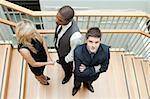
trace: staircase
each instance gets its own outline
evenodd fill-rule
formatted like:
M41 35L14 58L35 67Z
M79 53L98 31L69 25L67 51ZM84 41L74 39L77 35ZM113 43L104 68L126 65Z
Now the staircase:
M76 99L149 99L150 95L150 62L148 61L143 61L143 59L138 59L133 56L134 55L129 55L122 52L111 51L110 62L110 64L107 72L100 75L100 77L93 84L95 91L94 93L89 92L86 88L82 87L81 88L78 93L74 96L71 95L72 90L73 86L73 75L71 79L67 84L63 85L61 84L62 78L63 80L64 75L63 71L60 65L56 63L54 66L47 66L45 69L45 74L49 76L51 78L49 86L45 86L40 84L35 78L33 74L30 70L21 56L18 52L17 49L13 49L8 45L0 45L0 58L2 58L0 62L4 64L0 66L0 81L1 91L0 89L1 95L1 99L63 99ZM53 60L57 60L57 53L49 53ZM7 64L8 61L10 61L10 64ZM12 57L8 57L8 55L10 56Z
M60 65L56 63L54 66L47 66L45 70L45 74L51 77L50 84L49 86L44 86L39 83L29 69L25 61L22 57L18 52L16 48L17 44L16 42L14 28L15 30L16 23L24 18L32 20L39 32L49 44L49 48L53 46L52 40L53 40L55 24L54 22L55 20L56 11L44 12L46 11L33 11L25 8L20 6L26 6L26 3L21 5L21 1L23 2L27 2L30 4L28 0L10 0L11 2L18 3L18 5L11 3L6 1L0 2L0 24L0 30L1 28L0 35L0 49L0 99L63 99L150 99L150 51L150 47L149 22L150 18L149 14L141 12L116 12L82 11L77 11L75 16L75 20L76 20L81 30L81 33L84 35L89 27L94 26L100 27L103 33L102 39L102 43L106 44L111 46L111 52L110 63L109 68L107 72L100 75L99 79L93 83L95 91L94 93L91 93L83 87L79 91L74 97L71 95L73 84L73 75L70 81L66 85L62 85L61 82L64 76L63 70ZM57 52L49 53L53 60L58 60ZM9 43L2 43L8 40L12 41Z
M79 27L82 34L84 35L90 27L100 27L101 30L103 34L102 40L100 41L105 44L111 46L112 49L116 51L125 51L130 54L134 54L136 57L143 58L146 60L150 60L150 44L149 23L150 17L148 13L137 11L138 12L132 11L127 12L129 11L124 12L118 11L76 11L76 13L74 19L77 23ZM12 44L14 48L17 48L17 45L15 37L15 32L11 33L9 32L15 31L15 27L17 22L23 19L28 19L32 21L34 23L38 30L38 32L42 34L48 43L48 48L53 48L54 44L53 40L55 27L55 18L57 11L33 11L17 5L6 1L2 1L4 2L0 2L3 14L4 14L2 18L0 18L0 22L6 24L1 26L9 25L7 26L11 26L6 29L6 30L10 30L12 31L7 31L3 33L1 33L0 38L0 42L2 38L3 43L5 39L11 38L12 40ZM84 43L84 38L83 41Z

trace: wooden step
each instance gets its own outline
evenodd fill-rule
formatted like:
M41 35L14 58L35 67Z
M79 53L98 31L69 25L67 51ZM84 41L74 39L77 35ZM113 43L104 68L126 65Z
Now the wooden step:
M6 99L21 99L22 95L22 84L23 70L24 72L23 68L25 67L24 64L25 66L25 62L22 57L17 50L18 49L13 49L12 54L10 69L10 73L8 74L10 74L8 79L9 81L8 86Z
M63 78L63 72L61 66L57 64L53 65L55 66L51 65L47 66L45 69L45 70L44 74L50 77L52 79L49 81L50 85L49 86L45 86L40 84L35 78L34 74L31 71L27 65L26 80L26 82L24 95L24 99L37 99L49 97L50 98L58 96L58 93L61 97L61 93L58 92L61 91L63 92L64 90L62 90L63 84L62 86L61 81ZM57 58L57 54L55 53L50 53L50 56L54 59L52 60L56 60ZM70 87L69 85L66 86ZM65 90L67 91L68 91L70 90ZM71 83L70 81L69 83Z
M136 75L135 70L133 66L132 58L133 59L134 58L131 54L130 56L126 55L128 56L124 55L122 56L123 58L122 57L123 61L124 66L123 64L124 68L124 71L125 73L127 86L126 86L128 90L129 98L130 99L139 99L139 89L138 88Z
M8 79L7 79L9 75L10 67L11 55L12 49L11 45L1 45L0 48L0 56L1 54L0 59L0 64L1 62L0 71L0 99L5 99L6 94L7 90Z
M144 99L148 99L149 97L150 99L149 94L147 86L147 83L145 77L146 76L144 72L144 68L145 68L147 67L142 64L142 60L141 59L137 59L133 58L132 61L133 59L133 65L135 69L135 71L136 75L135 73L137 80L137 84L139 91L139 98Z
M118 99L125 98L123 99L128 99L128 95L126 85L125 78L124 74L123 69L121 58L121 53L117 54L114 52L112 52L111 55L110 64L109 68L107 72L100 75L99 79L93 83L93 84L95 91L94 93L89 92L86 88L81 87L81 88L77 94L73 97L72 95L73 81L73 75L70 81L67 84L63 85L62 86L61 82L64 76L64 74L60 65L56 63L55 66L47 66L45 69L45 74L49 76L50 76L51 80L50 81L49 80L50 84L49 86L44 86L39 83L34 77L34 76L29 69L28 67L27 72L27 76L25 88L26 89L25 92L24 98L27 99L39 99L43 98L47 99L51 98L52 99L59 99L63 97L63 99L84 99L82 98L89 99L97 99L96 97L98 97L98 99L109 99L111 98ZM53 60L56 60L57 58L57 54L55 53L51 53Z
M148 91L148 95L150 98L150 64L148 62L142 61L141 66L142 64L142 68L144 75L144 79L146 83L146 90Z
M76 99L148 99L150 94L150 63L146 62L141 59L135 59L134 56L130 55L131 56L126 55L125 56L123 52L111 52L110 64L107 72L101 74L99 78L93 83L93 86L95 91L96 92L92 93L82 86L78 92L75 96L72 96L73 81L74 77L72 76L70 81L66 84L62 86L61 82L64 76L64 73L61 66L58 64L46 66L44 74L50 77L52 79L49 81L50 85L49 86L45 86L40 84L35 78L33 73L30 70L24 59L22 57L18 52L17 49L13 49L12 52L12 57L8 60L12 61L10 63L8 62L10 66L10 72L4 74L7 74L7 79L5 83L8 87L2 88L6 90L3 91L3 93L5 93L1 99L63 99ZM50 55L55 62L58 58L56 53L50 53ZM0 49L0 55L5 53L5 50ZM3 63L3 56L0 62ZM0 70L2 70L2 66L0 67L1 69ZM5 86L1 84L0 84L1 86Z
M4 69L5 60L6 54L6 49L5 45L0 45L0 97L1 95L3 85L3 81Z

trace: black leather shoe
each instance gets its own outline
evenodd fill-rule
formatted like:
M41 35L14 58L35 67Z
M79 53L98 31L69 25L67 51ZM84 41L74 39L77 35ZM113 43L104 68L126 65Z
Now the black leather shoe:
M72 77L65 77L62 82L62 84L66 84L70 79Z
M72 91L72 96L73 96L77 93L79 89L75 88L73 88Z
M55 61L59 64L60 64L60 61L58 60Z
M92 85L90 84L88 85L86 85L86 86L89 91L94 92L94 89Z

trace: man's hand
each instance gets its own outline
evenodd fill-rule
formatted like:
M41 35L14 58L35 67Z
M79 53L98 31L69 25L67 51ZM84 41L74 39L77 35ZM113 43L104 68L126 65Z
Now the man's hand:
M55 63L50 57L49 55L47 58L47 63L48 61L49 65L54 65Z
M82 64L81 64L79 68L80 72L83 72L86 68L86 66Z

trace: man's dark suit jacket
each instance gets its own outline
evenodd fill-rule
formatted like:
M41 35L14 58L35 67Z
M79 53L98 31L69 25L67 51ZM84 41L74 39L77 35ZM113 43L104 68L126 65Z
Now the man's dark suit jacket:
M101 43L96 53L93 57L92 59L91 56L88 50L87 49L86 44L84 44L79 46L74 50L74 51L75 68L74 75L77 80L83 81L92 80L92 79L95 80L93 79L98 78L99 74L103 72L107 72L106 71L108 68L110 56L109 46L102 44ZM79 67L82 63L83 64L87 67L86 68L83 72L80 72ZM101 65L101 67L98 73L97 74L94 68L94 66L99 66L97 65Z

